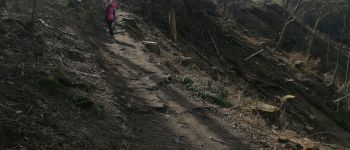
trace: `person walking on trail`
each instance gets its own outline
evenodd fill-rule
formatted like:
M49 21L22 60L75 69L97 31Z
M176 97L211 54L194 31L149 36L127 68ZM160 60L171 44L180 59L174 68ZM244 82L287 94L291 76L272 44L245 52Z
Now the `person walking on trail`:
M110 34L110 37L113 37L114 33L113 29L113 25L116 18L115 13L117 6L117 2L116 4L115 0L107 0L106 14L105 19L107 23Z

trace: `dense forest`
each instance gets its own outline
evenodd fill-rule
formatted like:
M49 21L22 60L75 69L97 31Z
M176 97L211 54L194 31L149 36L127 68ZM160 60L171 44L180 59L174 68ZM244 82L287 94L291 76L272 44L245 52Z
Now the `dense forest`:
M350 149L350 0L51 0L0 0L0 149L8 150L65 149L69 150L126 149L206 149L210 150L219 149L297 149L306 150Z

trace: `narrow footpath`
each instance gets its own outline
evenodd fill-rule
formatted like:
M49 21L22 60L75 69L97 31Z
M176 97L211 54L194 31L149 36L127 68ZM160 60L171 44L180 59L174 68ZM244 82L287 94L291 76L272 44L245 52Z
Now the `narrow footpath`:
M127 79L127 91L122 97L128 102L127 106L128 126L132 128L134 135L130 136L126 141L130 140L126 146L132 149L214 149L218 150L223 149L249 149L249 147L237 139L234 134L230 131L221 123L214 119L208 113L214 107L202 101L202 100L175 86L170 84L162 84L169 76L165 74L154 64L149 61L149 57L142 42L133 39L127 31L120 26L117 26L117 34L113 42L104 44L109 48L102 52L108 64L113 64L112 68L119 72L123 78ZM119 20L130 16L127 12L119 12ZM114 85L119 83L110 83Z

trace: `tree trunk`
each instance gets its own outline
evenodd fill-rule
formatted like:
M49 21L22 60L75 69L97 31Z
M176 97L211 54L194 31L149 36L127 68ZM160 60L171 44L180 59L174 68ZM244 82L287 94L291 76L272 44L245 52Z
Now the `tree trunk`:
M173 7L170 9L169 16L169 23L170 31L170 35L172 39L172 40L177 41L177 33L176 18L176 12L174 8Z
M310 59L311 51L315 35L316 30L322 17L323 16L326 4L326 0L324 0L322 6L322 7L317 17L317 19L313 27L313 29L310 35L310 36L307 49L306 54L307 55L306 58L306 64L308 64Z
M329 36L328 41L327 49L326 56L325 70L327 70L329 65L328 66L329 61L329 57L330 45L330 40L331 40ZM328 33L329 33L329 32L328 31Z
M37 0L33 0L33 7L31 16L31 20L30 27L32 31L34 27L35 17L36 19L37 7Z
M349 72L350 58L350 49L348 49L348 58L347 63L346 76L344 84L346 84L348 82L349 78Z
M342 33L341 37L340 46L338 52L337 60L335 69L332 81L331 80L331 84L334 84L334 82L338 73L338 69L341 55L341 52L343 48L343 43L345 32L345 30L347 22L347 14L344 15L343 24L342 31L341 35Z

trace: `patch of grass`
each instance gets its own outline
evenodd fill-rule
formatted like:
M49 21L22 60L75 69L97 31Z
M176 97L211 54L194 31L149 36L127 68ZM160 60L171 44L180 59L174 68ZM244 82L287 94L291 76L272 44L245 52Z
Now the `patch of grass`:
M231 105L229 101L228 100L229 94L228 90L223 87L221 87L215 90L214 88L210 86L208 89L205 88L196 83L195 82L190 76L186 76L180 79L181 83L185 84L190 90L194 92L200 97L205 100L212 101L213 103L223 107L230 107Z
M209 100L218 105L223 107L227 107L231 106L231 105L227 99L227 97L222 96L224 95L219 94L215 94L209 91L199 91L198 94L200 97L206 100Z

